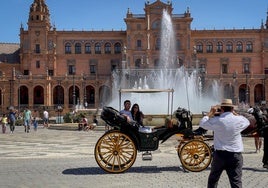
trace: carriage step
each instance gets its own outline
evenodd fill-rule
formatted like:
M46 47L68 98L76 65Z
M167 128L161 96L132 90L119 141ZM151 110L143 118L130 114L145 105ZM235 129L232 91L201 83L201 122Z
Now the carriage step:
M143 153L142 154L142 160L145 160L143 161L148 160L152 160L152 153L148 151L147 151Z

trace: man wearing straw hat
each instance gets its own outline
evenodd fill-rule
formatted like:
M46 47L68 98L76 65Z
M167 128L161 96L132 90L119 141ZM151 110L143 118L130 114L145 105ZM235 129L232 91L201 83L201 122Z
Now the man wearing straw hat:
M226 170L230 183L232 188L237 187L242 188L242 177L243 155L242 157L243 145L241 132L248 127L250 123L246 117L238 115L234 112L234 106L231 99L224 99L219 106L213 106L208 114L201 119L200 123L200 127L205 129L214 131L214 147L215 151L213 156L213 160L211 166L211 171L208 180L208 188L213 187L217 187L218 182L223 170ZM214 116L219 107L221 111L219 116Z

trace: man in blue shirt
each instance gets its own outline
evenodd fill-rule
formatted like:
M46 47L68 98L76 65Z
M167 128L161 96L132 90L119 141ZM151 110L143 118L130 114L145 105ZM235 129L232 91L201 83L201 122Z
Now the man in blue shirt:
M31 112L28 107L25 107L25 109L23 113L24 123L25 128L25 132L29 133L31 121L32 120L32 116Z
M220 106L216 106L212 107L209 113L201 119L200 123L200 127L205 129L214 131L214 147L215 151L213 156L213 160L211 166L211 171L208 180L208 188L217 187L218 182L223 170L226 170L230 183L232 188L237 187L242 188L242 177L243 155L242 157L243 145L241 132L248 127L250 123L246 117L238 115L233 111L234 107L231 99L224 99ZM220 108L221 112L219 116L214 116L218 108Z
M130 100L125 100L124 103L124 109L120 111L120 114L126 117L128 122L134 121L133 120L133 118L130 110L131 104Z

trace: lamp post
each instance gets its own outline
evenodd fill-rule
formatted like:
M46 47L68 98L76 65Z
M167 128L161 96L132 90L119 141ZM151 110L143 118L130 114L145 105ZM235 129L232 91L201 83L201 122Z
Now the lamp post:
M12 98L13 93L13 89L14 79L13 79L9 80L10 91L9 94L9 103L10 101L9 106L13 106L14 105L13 100L13 96Z
M17 75L16 76L17 80L18 78L18 113L20 113L20 102L21 104L20 97L20 80L22 76L19 74Z
M263 83L261 84L263 84L262 89L263 95L262 93L263 97L262 95L262 101L266 101L265 90L266 79L266 75L264 75L264 78L262 80Z
M246 104L250 103L249 102L249 97L248 99L249 94L248 83L248 73L246 73Z
M83 81L82 86L83 84L84 95L83 104L86 109L87 107L86 102L87 104L86 90L86 77L83 73Z
M234 90L233 93L233 98L234 104L237 104L236 93L236 84L237 74L235 70L232 77L233 79Z
M1 101L2 109L2 113L4 110L4 98L5 88L4 88L1 93Z
M75 112L75 101L76 97L75 88L75 80L74 82L75 78L75 67L72 67L73 83L73 109Z
M57 91L57 106L58 118L58 122L60 125L61 121L61 113L62 109L60 99L60 90L61 80L58 80Z

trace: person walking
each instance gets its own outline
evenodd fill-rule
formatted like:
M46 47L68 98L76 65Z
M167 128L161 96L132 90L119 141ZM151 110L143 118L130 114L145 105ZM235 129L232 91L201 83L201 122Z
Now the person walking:
M201 119L200 123L200 127L205 129L214 131L214 150L213 160L211 164L211 170L208 179L208 188L217 187L218 182L223 171L226 170L229 180L230 184L232 188L236 187L238 188L242 188L242 174L243 158L242 154L243 150L243 144L242 139L241 132L248 127L250 123L248 119L243 116L239 115L234 112L234 106L231 99L224 99L220 106L213 106L208 114ZM221 112L219 116L214 116L218 108L220 108Z
M31 112L28 107L25 107L25 109L23 113L23 117L24 121L25 132L29 133L30 127L31 122L32 124L31 119L32 121L32 116Z
M48 120L49 122L49 115L48 111L44 110L43 115L43 126L47 128L49 127Z
M37 131L38 123L37 119L36 118L35 116L33 119L33 123L34 131Z
M6 132L6 128L8 121L8 119L5 113L2 115L1 121L2 127L2 133L5 134Z
M11 134L14 133L16 121L16 115L17 111L13 108L15 107L10 107L9 110L8 119L10 126L10 132Z

